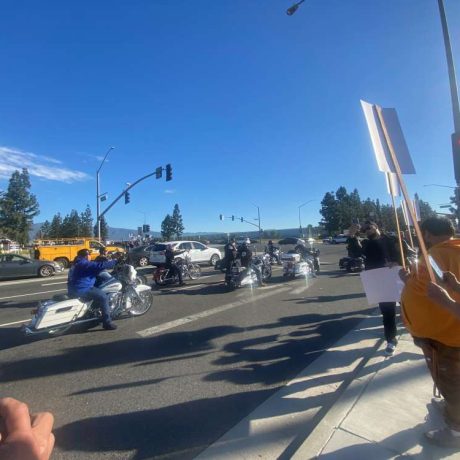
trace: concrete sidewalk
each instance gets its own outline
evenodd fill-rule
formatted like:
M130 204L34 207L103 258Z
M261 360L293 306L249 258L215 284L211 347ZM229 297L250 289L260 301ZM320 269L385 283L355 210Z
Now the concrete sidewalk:
M400 339L397 351L393 357L385 358L383 354L384 343L356 375L352 382L291 458L297 460L315 458L337 460L351 460L370 459L375 460L409 458L420 459L460 459L460 451L438 448L428 443L424 438L424 431L443 427L443 417L431 403L433 384L420 349L415 346L409 334L403 333Z
M380 313L376 310L375 314L363 320L359 326L348 333L310 365L222 437L195 458L202 460L250 460L254 459L275 460L305 460L315 458L337 460L380 460L409 458L420 459L460 459L460 452L449 449L443 449L430 445L424 438L424 432L444 426L442 417L431 404L433 384L421 352L414 344L409 334L403 331L395 355L390 358L385 357L383 351L385 343L382 339L382 322Z

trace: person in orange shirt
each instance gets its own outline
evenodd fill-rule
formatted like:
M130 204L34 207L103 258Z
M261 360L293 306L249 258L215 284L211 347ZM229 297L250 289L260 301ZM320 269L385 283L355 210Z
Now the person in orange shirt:
M430 280L427 268L422 260L415 271L410 272L402 270L400 274L405 284L401 297L401 309L406 327L413 337L415 344L421 347L433 379L441 394L444 398L443 409L447 428L427 432L426 436L431 443L444 447L451 447L460 448L460 314L452 306L448 308L439 301L442 292L435 293L436 289ZM444 272L450 272L460 278L460 240L453 238L455 233L452 223L447 219L434 217L425 220L421 226L424 241L435 264ZM460 292L451 292L451 300L460 303Z

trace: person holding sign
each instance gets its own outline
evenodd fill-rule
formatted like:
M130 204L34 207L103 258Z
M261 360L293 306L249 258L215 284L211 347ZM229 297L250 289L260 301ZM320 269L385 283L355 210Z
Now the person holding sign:
M456 288L457 280L460 276L460 239L454 239L454 227L448 219L435 217L425 220L421 226L423 237L429 252L429 262L439 284L444 284L447 290L431 282L425 261L420 259L417 270L411 273L402 269L400 275L405 284L401 297L401 304L404 322L412 336L415 344L421 347L434 382L444 399L443 410L447 428L428 432L426 436L431 443L444 447L460 448L460 288ZM439 406L439 402L434 400L435 405Z
M386 267L391 267L400 264L400 255L397 246L397 239L380 232L377 224L372 221L366 221L361 230L367 235L367 240L363 241L363 247L362 252L365 257L365 269L369 270ZM379 306L383 319L384 333L387 344L385 351L386 356L393 356L397 345L396 308L396 302L380 302Z

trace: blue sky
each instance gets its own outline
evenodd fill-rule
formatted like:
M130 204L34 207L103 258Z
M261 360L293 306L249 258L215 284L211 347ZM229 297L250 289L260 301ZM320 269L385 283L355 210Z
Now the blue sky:
M446 60L436 0L307 0L291 18L284 13L292 0L169 0L41 2L26 0L4 4L0 18L2 69L0 75L0 188L5 188L12 169L26 165L31 170L33 190L39 198L41 213L37 221L49 219L58 211L66 215L73 207L82 211L88 202L95 212L95 172L109 146L115 146L101 172L101 190L113 198L129 183L163 165L172 163L174 181L148 179L131 191L131 204L118 203L107 215L110 226L135 228L145 220L157 231L163 218L178 202L187 231L243 231L254 229L246 223L219 221L218 214L242 216L249 221L257 216L256 203L260 208L263 228L298 227L298 205L309 200L317 200L301 208L303 225L318 223L320 201L324 194L343 185L349 190L356 187L362 196L389 201L383 176L378 172L359 99L396 108L418 175L407 178L410 194L417 193L434 206L448 202L450 189L422 185L435 183L455 186L450 138L453 128ZM456 66L460 67L460 16L460 1L445 0Z

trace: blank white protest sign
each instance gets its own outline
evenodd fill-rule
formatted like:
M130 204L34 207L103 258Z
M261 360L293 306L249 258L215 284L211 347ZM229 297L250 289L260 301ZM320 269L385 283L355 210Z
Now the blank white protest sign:
M400 266L396 266L391 268L386 267L363 271L360 275L363 286L369 306L383 302L399 302L404 285L399 276L399 272L402 267Z

